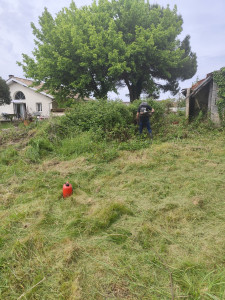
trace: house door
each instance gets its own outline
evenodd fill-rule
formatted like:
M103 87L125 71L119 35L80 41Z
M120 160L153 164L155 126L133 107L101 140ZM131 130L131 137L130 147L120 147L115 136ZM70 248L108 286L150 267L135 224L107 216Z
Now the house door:
M23 103L19 103L21 104L14 104L14 111L16 115L17 118L21 119L25 119L26 115L26 105Z

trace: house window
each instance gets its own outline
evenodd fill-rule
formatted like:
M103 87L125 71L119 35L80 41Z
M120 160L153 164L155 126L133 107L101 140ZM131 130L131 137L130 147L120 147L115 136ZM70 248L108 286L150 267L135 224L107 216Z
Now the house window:
M42 112L42 103L36 103L36 108L37 112Z
M25 100L25 94L24 96L23 92L19 91L15 94L15 100Z

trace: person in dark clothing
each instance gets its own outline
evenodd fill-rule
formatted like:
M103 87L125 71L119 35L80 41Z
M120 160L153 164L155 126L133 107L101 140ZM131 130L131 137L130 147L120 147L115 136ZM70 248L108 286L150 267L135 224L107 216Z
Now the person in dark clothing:
M137 119L139 122L139 133L141 134L143 130L144 127L146 127L151 138L153 137L152 135L152 131L150 126L150 122L149 117L151 112L152 114L154 111L154 109L150 106L149 106L147 102L143 102L139 105L137 113Z

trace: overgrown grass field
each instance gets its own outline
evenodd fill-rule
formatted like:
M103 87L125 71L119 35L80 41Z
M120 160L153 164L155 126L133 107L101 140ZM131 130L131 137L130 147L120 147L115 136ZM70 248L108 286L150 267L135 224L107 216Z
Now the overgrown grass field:
M164 115L164 108L155 106L159 114L152 117L154 140L150 141L146 136L139 138L134 120L137 103L127 107L120 103L97 103L77 106L69 111L65 117L31 125L27 127L22 126L2 129L0 135L0 194L0 299L162 299L225 299L225 213L224 183L225 179L225 147L224 130L213 128L212 124L198 120L188 126L183 115ZM74 191L72 196L64 199L62 195L62 186L67 180L72 184Z

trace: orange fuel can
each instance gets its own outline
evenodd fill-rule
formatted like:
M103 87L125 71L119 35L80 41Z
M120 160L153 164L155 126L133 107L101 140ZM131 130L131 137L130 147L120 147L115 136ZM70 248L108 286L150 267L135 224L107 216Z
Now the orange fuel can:
M72 185L68 182L66 182L63 186L63 197L65 198L66 197L70 197L68 196L72 195L73 191Z

